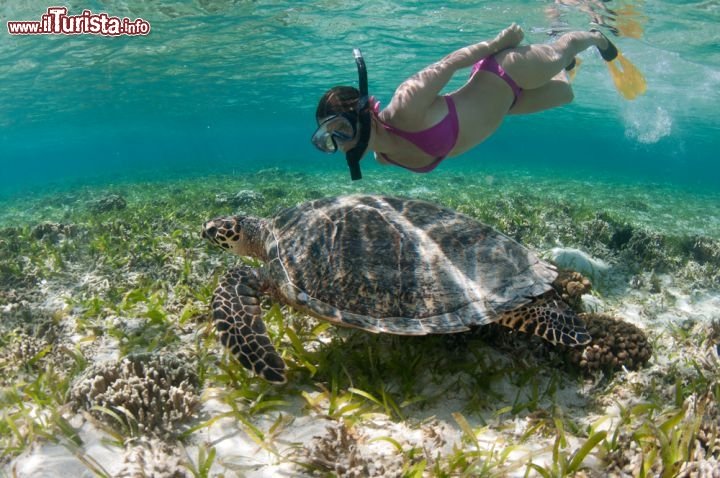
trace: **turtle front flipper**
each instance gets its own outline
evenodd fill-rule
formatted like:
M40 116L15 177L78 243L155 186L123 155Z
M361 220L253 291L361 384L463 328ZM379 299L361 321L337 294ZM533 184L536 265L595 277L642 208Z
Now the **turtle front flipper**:
M212 301L213 316L221 343L228 348L244 367L254 372L270 382L285 383L285 364L270 341L264 324L261 317L259 302L260 281L257 270L247 265L230 271L222 277L214 293Z
M536 335L554 344L561 344L569 346L584 345L592 341L584 323L572 310L568 305L551 295L536 298L529 304L503 314L497 323L504 326L527 333Z

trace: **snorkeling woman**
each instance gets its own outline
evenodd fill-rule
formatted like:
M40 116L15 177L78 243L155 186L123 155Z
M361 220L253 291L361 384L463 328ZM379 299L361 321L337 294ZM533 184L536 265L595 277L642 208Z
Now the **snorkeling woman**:
M574 66L576 54L595 46L608 63L619 55L614 45L599 31L565 33L551 44L538 44L519 46L524 37L524 31L514 23L491 40L464 47L425 68L402 83L385 109L380 110L378 101L368 95L365 65L359 50L354 51L360 79L360 89L348 86L336 86L322 96L316 112L316 119L319 126L311 140L320 151L332 153L340 150L345 153L352 179L361 179L359 164L367 149L374 151L376 159L383 163L396 165L418 173L431 172L446 158L461 154L487 139L500 125L506 115L534 113L566 104L573 100L573 93L565 72ZM439 94L457 70L473 67L468 81L459 89L446 95Z

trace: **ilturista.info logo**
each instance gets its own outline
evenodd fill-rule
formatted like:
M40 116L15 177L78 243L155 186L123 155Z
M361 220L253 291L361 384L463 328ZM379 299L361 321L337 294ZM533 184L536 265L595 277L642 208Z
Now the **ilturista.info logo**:
M126 17L122 18L110 16L106 13L93 13L89 10L84 10L80 15L68 15L67 7L49 7L46 13L42 14L39 21L7 21L8 32L12 35L75 35L84 34L110 36L119 36L123 35L132 36L150 34L150 23L140 18L133 20Z

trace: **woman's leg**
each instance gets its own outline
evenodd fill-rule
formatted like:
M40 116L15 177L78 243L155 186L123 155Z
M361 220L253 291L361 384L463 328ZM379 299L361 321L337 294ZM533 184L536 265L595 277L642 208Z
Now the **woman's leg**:
M567 66L578 53L594 46L604 50L608 45L607 39L600 32L571 32L562 36L552 44L537 44L505 50L495 55L496 60L517 84L524 89L537 89L552 79Z
M528 114L542 111L570 103L575 98L565 72L561 72L548 82L539 88L523 90L517 102L509 112L510 115L524 114Z

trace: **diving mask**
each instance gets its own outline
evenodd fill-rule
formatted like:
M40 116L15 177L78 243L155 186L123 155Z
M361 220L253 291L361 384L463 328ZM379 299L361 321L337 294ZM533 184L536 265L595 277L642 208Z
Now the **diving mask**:
M346 159L352 180L362 179L359 163L366 151L369 143L371 123L368 92L367 73L362 54L359 49L354 49L353 52L358 72L360 98L355 111L341 113L328 117L321 121L318 128L312 138L312 143L320 150L329 153L335 153L339 148L338 143L353 141L358 135L359 126L359 137L355 146L346 152Z
M342 113L343 114L333 115L320 122L319 126L312 138L312 143L320 150L327 153L335 153L339 148L339 143L344 143L353 140L357 132L356 125L357 119L357 115Z

